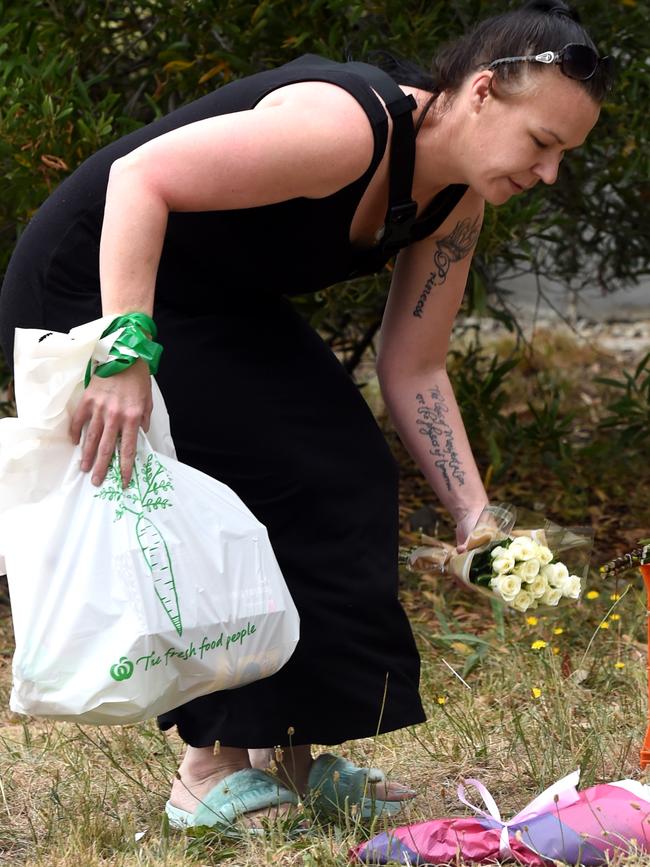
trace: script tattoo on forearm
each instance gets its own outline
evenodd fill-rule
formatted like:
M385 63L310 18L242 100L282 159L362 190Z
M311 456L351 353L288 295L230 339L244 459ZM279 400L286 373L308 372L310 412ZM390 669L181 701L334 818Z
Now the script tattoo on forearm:
M463 486L465 482L465 473L454 442L454 432L446 417L450 411L443 395L437 386L429 390L429 401L420 392L416 396L418 407L417 412L418 418L416 423L420 434L426 437L430 444L429 452L434 458L434 464L440 473L448 490L452 491L452 480L459 486Z
M449 235L437 241L433 259L435 268L428 277L423 290L412 313L414 317L422 318L424 306L434 286L442 285L445 281L451 265L461 260L471 252L478 238L481 222L477 216L472 223L469 217L458 223Z

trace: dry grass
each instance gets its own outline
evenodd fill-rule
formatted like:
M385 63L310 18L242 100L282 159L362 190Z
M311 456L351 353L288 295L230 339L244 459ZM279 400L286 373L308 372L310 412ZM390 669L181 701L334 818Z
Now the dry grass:
M403 822L462 812L454 791L462 776L477 776L488 785L505 815L515 812L544 787L580 765L584 784L639 775L638 750L645 728L644 610L641 590L634 587L619 604L620 620L608 619L609 629L596 628L610 605L608 588L576 609L566 608L531 626L520 615L495 624L486 601L455 590L437 594L436 618L414 623L421 645L423 664L423 693L430 721L413 729L349 744L343 751L360 762L384 767L393 778L408 781L420 795L406 810ZM253 867L263 864L296 867L344 867L349 847L369 833L351 816L343 826L314 826L311 833L296 842L276 833L268 840L225 841L211 834L190 838L166 830L161 814L182 745L175 736L163 736L153 724L109 729L19 719L6 710L11 675L4 655L0 683L0 864L93 867L100 865L150 865L223 864ZM475 629L488 648L482 664L467 676L467 688L454 676L442 658L460 673L471 649L463 640L444 637L464 629L470 610ZM0 647L10 647L9 618L0 621ZM650 864L650 857L635 854L620 861L626 865ZM530 646L538 637L548 641L548 648L535 652ZM543 691L538 699L530 691L535 686Z

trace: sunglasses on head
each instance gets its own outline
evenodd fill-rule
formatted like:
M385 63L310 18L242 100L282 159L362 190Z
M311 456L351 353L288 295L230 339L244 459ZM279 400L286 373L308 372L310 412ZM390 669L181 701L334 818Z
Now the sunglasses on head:
M607 74L611 73L614 59L608 56L599 57L596 51L586 44L570 43L558 51L546 51L536 55L517 56L502 58L492 61L486 69L492 69L499 65L517 62L537 62L547 64L559 64L563 74L570 78L578 80L587 80L592 78L601 65Z

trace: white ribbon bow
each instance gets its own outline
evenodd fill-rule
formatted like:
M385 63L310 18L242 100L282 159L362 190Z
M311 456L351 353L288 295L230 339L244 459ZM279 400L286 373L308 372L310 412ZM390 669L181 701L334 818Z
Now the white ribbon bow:
M501 833L499 845L500 856L505 857L513 854L510 847L509 838L509 828L513 825L520 824L541 814L556 810L576 802L580 798L576 789L579 781L580 770L578 769L555 783L530 802L526 807L507 822L503 821L498 807L494 799L486 787L477 779L467 778L464 783L473 785L479 793L486 807L487 811L469 802L466 797L466 786L462 784L457 787L458 799L477 814L496 821L501 827Z

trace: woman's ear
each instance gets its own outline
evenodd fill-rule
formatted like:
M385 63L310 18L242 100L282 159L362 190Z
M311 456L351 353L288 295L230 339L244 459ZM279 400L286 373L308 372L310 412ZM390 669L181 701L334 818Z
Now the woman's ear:
M480 111L490 97L496 97L493 85L494 72L490 70L481 70L475 73L470 82L468 95L471 109L476 112Z

